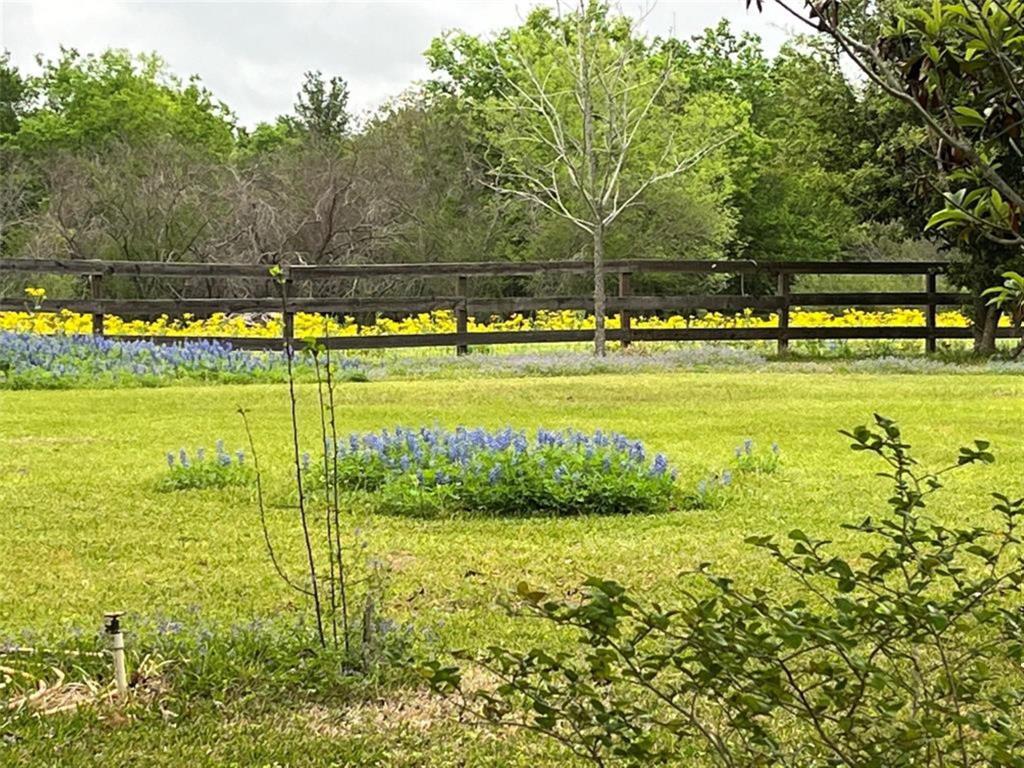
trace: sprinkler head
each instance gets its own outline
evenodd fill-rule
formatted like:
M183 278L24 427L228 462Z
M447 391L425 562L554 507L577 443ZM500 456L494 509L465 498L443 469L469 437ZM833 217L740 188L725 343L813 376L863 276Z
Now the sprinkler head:
M104 629L107 634L116 634L121 631L120 626L120 617L124 615L124 612L109 612L104 614Z

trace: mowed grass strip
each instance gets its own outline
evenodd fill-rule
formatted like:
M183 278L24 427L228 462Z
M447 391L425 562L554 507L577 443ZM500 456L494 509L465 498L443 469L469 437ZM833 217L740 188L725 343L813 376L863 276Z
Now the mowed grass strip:
M782 534L796 527L848 541L838 525L880 510L888 488L871 474L880 468L868 457L851 453L837 429L867 422L876 411L898 419L923 460L941 462L974 437L991 439L999 462L955 476L935 513L962 522L988 508L990 490L1022 493L1024 381L1008 377L696 372L690 373L484 380L402 381L350 384L339 387L338 429L343 433L403 425L550 427L615 430L645 441L649 450L666 452L686 485L727 464L742 439L780 443L785 463L777 475L743 480L723 512L682 511L641 517L516 520L461 519L418 521L356 513L346 523L368 541L364 555L381 557L393 570L386 613L436 631L448 646L472 647L496 641L526 641L538 625L508 620L500 601L521 579L548 589L569 589L592 573L661 592L670 589L679 571L706 560L751 582L774 583L779 573L741 541L752 532ZM211 445L221 437L229 448L247 448L237 407L249 410L273 503L270 526L293 571L302 568L296 513L288 506L290 431L286 388L282 384L129 390L0 392L0 637L29 628L50 633L66 626L95 627L104 610L117 609L181 619L193 611L226 623L297 609L296 596L276 579L265 556L255 505L246 488L165 493L156 488L166 472L165 451ZM315 453L320 439L315 386L301 386L303 447Z

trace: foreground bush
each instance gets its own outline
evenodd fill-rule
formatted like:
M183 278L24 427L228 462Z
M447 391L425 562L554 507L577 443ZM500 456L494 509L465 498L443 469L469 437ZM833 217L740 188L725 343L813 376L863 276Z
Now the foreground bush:
M462 513L517 517L556 515L651 513L669 510L676 496L675 473L662 453L650 458L641 442L598 431L591 436L572 430L558 431L538 430L531 440L524 432L507 429L492 432L461 427L454 430L400 428L350 437L338 444L326 466L315 468L332 478L336 472L339 486L349 490L374 491L374 504L380 511L427 516ZM321 480L315 485L331 487Z
M1024 574L1018 531L1024 511L1024 500L994 494L999 527L950 528L924 517L925 504L950 470L994 460L984 441L963 449L952 465L935 473L920 470L895 423L878 416L875 427L850 431L854 450L871 452L884 461L892 488L888 512L845 527L863 537L861 557L850 560L831 551L830 542L792 530L785 546L766 536L748 539L788 572L800 596L791 600L759 588L745 589L703 567L683 579L677 601L664 606L638 596L615 582L591 578L582 601L551 598L522 584L519 591L526 612L568 630L580 642L576 651L536 648L527 652L497 647L471 659L495 677L498 684L463 692L460 670L433 662L425 671L440 691L462 693L466 710L491 724L520 726L549 735L595 765L618 763L646 765L683 759L683 764L730 766L859 767L1024 766L1024 615L1019 597Z

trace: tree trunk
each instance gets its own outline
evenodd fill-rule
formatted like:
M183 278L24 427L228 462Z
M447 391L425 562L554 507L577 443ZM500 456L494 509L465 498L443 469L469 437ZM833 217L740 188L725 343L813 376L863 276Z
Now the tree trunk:
M594 296L594 314L595 318L594 351L596 356L602 357L606 356L606 339L605 326L606 304L604 255L604 227L600 222L594 230L593 237Z
M983 299L976 299L974 309L974 352L979 355L986 356L992 356L997 350L997 333L1002 312L999 307L987 305Z
M588 11L581 7L578 17L576 57L579 69L574 86L581 111L583 134L584 181L580 188L593 221L592 229L594 280L594 314L595 318L594 351L596 356L602 357L606 356L605 319L606 305L604 265L604 235L605 223L602 196L604 190L598 182L598 166L594 132L594 112L589 52L585 44L590 35Z

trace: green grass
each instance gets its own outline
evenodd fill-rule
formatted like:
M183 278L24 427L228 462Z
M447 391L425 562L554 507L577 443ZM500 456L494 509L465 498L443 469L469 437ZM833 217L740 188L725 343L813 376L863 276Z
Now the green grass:
M899 420L923 460L939 462L976 437L992 439L998 463L955 476L934 513L962 522L987 510L990 490L1022 493L1024 379L1002 376L694 372L573 377L374 382L341 387L339 417L343 431L421 424L611 429L644 440L650 451L665 451L688 485L726 464L743 438L780 443L784 464L778 473L744 481L725 510L638 517L540 520L420 520L352 515L347 524L368 539L368 550L392 565L388 613L438 634L445 647L478 647L491 642L525 643L538 638L539 625L508 620L499 602L521 579L551 589L570 589L590 573L667 593L679 571L705 560L754 583L773 584L779 574L741 541L749 533L783 533L797 526L854 546L837 525L879 510L887 492L870 458L850 452L836 430L866 422L876 410ZM285 387L251 385L110 391L0 392L0 638L30 628L54 635L73 627L96 627L105 609L182 618L197 608L206 619L227 623L296 611L295 596L276 580L265 557L254 505L245 488L160 493L167 450L211 444L219 437L232 447L245 444L237 406L249 409L275 501L286 498L289 436ZM550 748L531 739L492 738L454 723L452 714L385 718L386 726L351 724L342 713L281 701L249 706L203 704L193 711L187 728L172 728L152 716L117 725L90 715L50 718L1 756L33 764L92 765L94 749L127 758L127 764L442 765L556 764ZM301 564L293 512L282 505L270 510L274 536L289 543L289 565ZM301 418L310 451L318 444L315 390L305 385ZM431 712L418 692L369 693L399 707L403 697Z

